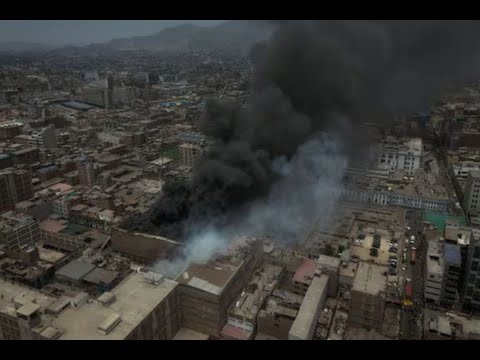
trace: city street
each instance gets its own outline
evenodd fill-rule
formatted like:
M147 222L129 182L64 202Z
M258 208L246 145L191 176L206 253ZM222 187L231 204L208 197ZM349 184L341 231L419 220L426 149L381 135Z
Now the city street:
M423 236L423 211L406 210L406 219L407 225L411 228L405 232L409 241L407 253L407 267L403 277L405 281L406 278L411 279L413 290L413 305L410 307L406 307L402 310L401 327L401 339L410 340L418 340L423 338L423 313L424 305L423 292L424 286L423 282L424 276L424 268L426 252L426 245ZM417 250L417 261L413 266L410 262L413 245ZM410 244L410 239L413 234L415 237L415 244ZM405 282L403 284L403 291L405 291Z

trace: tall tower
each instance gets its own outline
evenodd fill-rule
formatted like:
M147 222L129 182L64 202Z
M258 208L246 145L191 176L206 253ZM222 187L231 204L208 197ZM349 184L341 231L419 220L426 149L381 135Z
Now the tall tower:
M467 182L465 186L465 189L463 203L465 212L469 215L477 215L480 211L480 171L477 170L469 172Z
M79 176L79 180L80 184L87 186L93 186L96 180L95 173L94 162L92 157L88 157L83 153L78 160L76 166L77 164L77 169Z

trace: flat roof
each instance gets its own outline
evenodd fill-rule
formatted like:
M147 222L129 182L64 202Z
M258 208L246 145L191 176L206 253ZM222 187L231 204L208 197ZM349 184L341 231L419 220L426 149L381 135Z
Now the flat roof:
M340 258L335 257L331 256L323 255L325 254L320 254L317 260L317 263L322 266L328 266L334 268L338 268L340 265Z
M360 260L353 283L352 290L373 295L377 295L381 292L385 291L387 283L387 277L383 274L389 271L387 267L361 261Z
M40 150L36 147L29 147L27 148L26 148L13 152L14 155L20 155L26 153L28 153L33 151L37 151Z
M0 279L0 310L5 310L8 308L14 308L14 301L21 304L25 304L33 301L42 308L47 308L57 300L35 290L13 283Z
M449 244L445 244L444 246L445 262L450 264L452 265L461 266L461 256L460 247L457 245Z
M84 277L89 273L95 269L95 265L82 261L78 259L75 259L57 271L55 275L63 277L73 280L77 280L76 281L80 280Z
M31 302L28 302L22 306L18 309L16 310L17 314L18 314L29 317L30 316L34 313L40 309L40 306Z
M83 281L84 281L96 284L109 284L111 283L118 277L119 273L114 271L107 270L99 268L95 268L95 269L88 273L83 279Z
M240 266L242 262L232 263L223 263L213 262L211 263L203 264L193 263L177 277L176 281L182 284L188 285L215 295L220 295L223 289L228 283Z
M209 336L209 335L201 333L191 329L185 328L181 328L177 333L173 339L174 340L208 340Z
M302 262L296 270L292 280L296 282L303 282L301 283L307 282L309 278L312 279L317 268L317 264L314 260L306 258Z
M319 309L323 308L327 290L328 276L322 275L319 277L315 277L309 287L299 310L296 318L289 332L289 338L292 337L295 339L302 339L306 340L311 339L318 319Z
M65 229L67 226L56 220L51 219L47 219L39 223L39 225L40 229L46 231L56 233L58 233Z
M61 340L121 340L126 338L175 288L179 283L165 278L159 285L148 283L141 273L133 273L111 291L115 296L116 300L106 307L95 301L87 303L76 309L68 308L64 311L52 322L52 326L58 328L62 333ZM103 334L97 331L98 327L105 323L106 320L111 319L113 315L118 315L120 322L107 334Z
M50 249L48 249L42 246L40 246L39 248L38 246L40 260L45 261L49 263L54 264L65 258L66 256L64 253Z

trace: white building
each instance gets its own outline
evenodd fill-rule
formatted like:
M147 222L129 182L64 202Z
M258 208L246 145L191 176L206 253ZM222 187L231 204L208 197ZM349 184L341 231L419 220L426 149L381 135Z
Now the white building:
M462 178L467 178L470 171L473 171L480 170L480 163L475 162L471 162L463 161L456 164L452 165L454 175L457 177Z
M439 306L442 291L443 277L444 268L443 255L442 249L440 241L436 240L437 241L430 241L428 244L427 256L426 269L426 280L425 284L424 295L426 302L432 302Z
M416 170L420 168L423 150L422 138L412 138L405 141L399 140L392 137L388 137L378 145L376 149L376 161L375 165L377 169L387 170L392 173L399 170L405 172L405 174L412 176Z
M393 205L435 211L447 211L453 202L448 199L439 199L422 197L412 194L412 195L386 191L358 190L347 190L343 193L343 197L349 200L364 202L383 205Z
M467 182L465 188L463 204L464 206L464 210L470 215L474 215L479 214L480 210L480 171L476 170L477 171L470 171L468 177Z

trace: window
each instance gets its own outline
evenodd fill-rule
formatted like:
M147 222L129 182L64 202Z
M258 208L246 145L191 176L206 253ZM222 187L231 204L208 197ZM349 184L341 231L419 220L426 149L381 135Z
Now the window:
M478 266L479 262L477 261L472 261L471 267L471 271L476 271L478 270Z
M473 299L476 301L480 301L480 291L477 290L473 295Z
M478 288L480 288L480 278L476 279L475 287Z
M476 278L476 274L470 274L468 278L468 283L472 283L474 282Z
M480 259L480 247L478 246L476 246L474 250L474 256L472 257L479 259Z
M473 287L468 287L466 290L465 295L470 297L471 296L472 296L474 289Z

